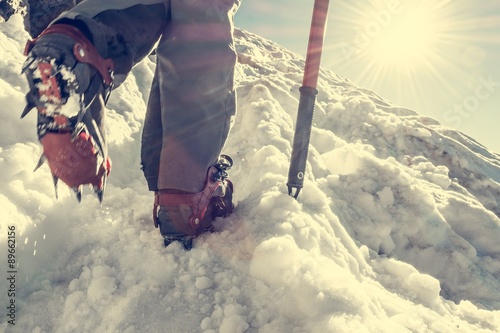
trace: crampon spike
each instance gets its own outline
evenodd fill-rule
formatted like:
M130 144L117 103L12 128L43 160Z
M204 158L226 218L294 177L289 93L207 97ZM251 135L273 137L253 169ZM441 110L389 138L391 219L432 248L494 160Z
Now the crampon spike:
M53 175L53 180L55 192L56 199L58 199L58 184L59 178L57 176Z
M35 108L35 105L31 104L30 101L27 101L27 104L21 115L21 119L23 119L29 112Z
M85 105L83 99L83 94L82 96L81 94L79 103L80 109L78 112L77 117L76 124L72 132L72 141L74 141L79 134L86 129L86 127L84 123L84 117L86 110Z
M106 172L105 172L102 177L102 180L100 186L95 187L94 191L100 203L102 204L104 196L105 189L107 177Z
M77 199L80 204L82 200L82 198L83 186L81 185L79 186L71 189L75 192L76 196Z
M36 166L33 171L34 172L35 172L45 163L47 159L45 155L43 153L40 157L38 162Z
M29 67L35 62L36 58L34 57L29 57L25 62L22 69L21 74L25 74Z
M84 131L86 127L85 127L84 123L80 122L77 122L76 126L75 124L75 127L71 133L71 142L75 141L75 140L79 135L82 131Z
M34 109L38 107L39 105L37 104L43 104L43 102L37 102L37 98L35 96L36 92L33 90L31 90L25 95L26 105L22 113L20 118L22 119Z
M98 199L101 204L102 204L104 195L104 189L96 189L95 192Z

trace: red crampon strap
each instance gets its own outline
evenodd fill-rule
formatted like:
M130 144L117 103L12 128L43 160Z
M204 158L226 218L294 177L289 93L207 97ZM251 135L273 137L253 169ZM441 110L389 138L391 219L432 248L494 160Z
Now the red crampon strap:
M190 207L192 211L189 221L190 226L195 230L199 228L206 212L210 201L217 189L222 185L222 181L214 180L213 177L218 171L216 167L211 167L208 171L206 184L204 190L200 192L191 194L177 194L167 193L160 191L155 192L154 206L153 211L153 218L155 227L158 227L157 219L159 206L171 206L186 205Z
M95 47L79 29L73 26L65 24L54 24L45 29L38 37L33 40L28 41L25 47L24 55L27 56L39 38L44 35L49 34L61 34L72 38L76 42L73 48L73 52L76 59L81 62L93 66L100 74L104 82L108 87L112 84L113 80L114 63L113 63L112 59L106 59L102 58Z

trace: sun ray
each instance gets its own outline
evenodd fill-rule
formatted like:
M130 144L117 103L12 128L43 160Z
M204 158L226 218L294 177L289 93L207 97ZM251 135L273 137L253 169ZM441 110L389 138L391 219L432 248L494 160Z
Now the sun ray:
M452 98L457 98L464 93L463 86L457 83L469 80L471 71L463 65L462 55L467 56L471 63L480 62L483 56L478 46L467 51L467 47L484 42L491 42L500 39L497 34L490 32L487 28L498 23L499 16L495 14L489 15L483 23L469 16L469 7L461 7L450 1L423 1L417 2L403 0L401 8L389 14L389 9L375 6L372 12L361 14L359 9L354 4L350 9L344 8L350 14L342 19L342 23L360 27L353 36L351 31L350 41L346 39L340 43L343 57L332 61L330 66L340 68L344 66L353 72L353 67L357 66L354 81L370 87L381 87L380 92L391 91L390 96L404 95L415 101L422 99L421 92L432 86L444 96L448 95ZM388 3L381 1L371 1L371 4L383 5ZM364 40L360 35L368 35L368 43L360 44Z

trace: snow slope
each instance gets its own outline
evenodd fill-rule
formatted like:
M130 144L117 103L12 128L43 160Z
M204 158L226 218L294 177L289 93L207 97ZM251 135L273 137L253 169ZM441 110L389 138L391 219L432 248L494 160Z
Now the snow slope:
M6 278L7 226L17 228L16 325L12 327L3 313L0 319L0 331L15 332L348 332L500 332L500 156L461 133L441 126L434 120L398 106L330 72L321 72L306 184L297 201L286 194L286 180L304 59L273 43L245 31L237 31L239 111L225 152L236 161L230 175L236 186L237 209L231 217L216 222L217 232L198 239L193 250L186 252L177 244L164 248L151 219L152 201L139 167L140 131L154 66L150 58L138 65L125 83L111 96L107 122L113 168L103 206L89 192L79 206L70 191L62 187L56 201L48 166L32 173L41 151L35 136L35 113L20 121L27 84L19 74L23 60L22 50L28 35L22 30L22 17L15 15L9 22L0 24L0 235L1 262L0 303L4 312L8 303Z

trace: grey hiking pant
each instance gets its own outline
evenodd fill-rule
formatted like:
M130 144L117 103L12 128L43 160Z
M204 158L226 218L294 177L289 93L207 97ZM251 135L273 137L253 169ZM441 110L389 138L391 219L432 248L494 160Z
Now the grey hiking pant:
M76 25L89 37L104 58L113 58L115 65L114 83L119 85L134 65L150 53L157 42L157 65L149 99L142 137L141 157L143 170L150 190L175 189L190 192L197 192L203 190L207 169L217 161L228 135L231 119L235 115L236 99L233 80L236 57L233 40L233 17L241 0L86 0L57 18L54 22Z

